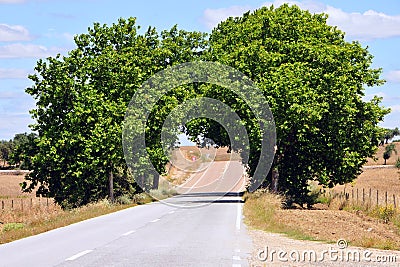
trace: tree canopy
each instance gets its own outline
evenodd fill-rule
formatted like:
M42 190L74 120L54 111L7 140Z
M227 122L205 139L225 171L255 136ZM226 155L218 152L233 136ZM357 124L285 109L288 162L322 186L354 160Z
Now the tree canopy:
M77 206L111 195L113 185L117 194L133 194L138 190L133 177L128 174L121 142L122 124L127 106L138 87L155 73L175 64L197 60L220 62L241 71L254 81L268 100L277 128L277 150L272 169L264 185L272 184L272 172L279 174L278 189L291 200L301 204L309 202L308 183L313 180L327 186L351 181L360 173L361 167L374 152L380 136L378 124L389 111L379 106L381 99L376 97L369 101L363 101L365 86L374 86L384 83L379 77L382 70L371 68L372 55L357 42L347 42L342 31L326 24L327 15L312 14L295 6L284 5L278 8L263 8L236 18L229 18L214 29L209 37L204 33L179 30L175 26L170 30L159 33L151 27L141 35L133 17L109 26L96 23L86 33L75 37L76 48L67 55L38 61L35 75L29 76L35 85L25 90L37 100L37 107L31 112L37 123L31 128L39 134L36 153L32 158L32 171L22 188L29 191L39 185L38 193L53 197L64 207ZM260 156L261 134L254 115L244 101L229 90L210 84L192 84L175 89L164 96L155 106L146 129L147 150L158 171L162 172L167 161L160 144L160 130L165 119L177 104L186 99L201 96L220 100L234 109L247 129L250 142L249 174L253 175ZM211 139L219 146L230 146L230 138L217 122L202 118L187 123L184 130L193 137L200 135Z
M235 68L249 76L263 90L275 119L277 135L277 150L273 168L279 175L278 189L294 202L305 203L311 201L308 195L308 182L313 180L330 187L352 181L361 171L361 167L376 150L375 140L379 140L379 129L377 125L389 111L379 106L381 99L376 97L367 102L362 99L366 86L382 85L383 81L379 77L381 70L371 68L372 55L357 42L346 42L344 33L326 23L327 16L323 14L312 14L295 6L284 5L278 8L263 8L236 18L230 18L218 25L212 32L210 38L210 48L207 55L208 60L221 62ZM216 97L228 104L235 106L235 96L229 91L208 90L204 93L209 97ZM258 160L259 145L254 145L250 157L250 170L254 170L255 164ZM257 128L250 114L241 109L238 114L248 123L251 130ZM213 138L216 126L205 130L205 137ZM225 140L215 140L221 144L226 144L227 140L223 135L219 136ZM272 177L271 173L265 184L270 184ZM200 127L195 127L191 130L195 132Z
M52 197L64 207L75 207L103 198L114 191L117 195L124 194L133 194L137 189L133 178L128 174L122 149L121 134L122 124L128 103L138 87L154 73L178 62L192 61L203 47L205 34L180 30L175 26L170 30L159 33L151 27L143 34L138 33L140 27L136 25L134 17L127 20L123 19L110 26L95 23L93 27L88 29L88 33L75 37L76 48L63 57L59 56L45 60L39 60L35 69L37 74L30 76L35 85L25 90L37 100L37 107L31 112L37 123L31 128L39 134L37 154L32 158L32 170L22 188L29 191L39 185L38 193ZM148 139L150 150L156 140L150 135ZM165 162L164 155L154 158Z

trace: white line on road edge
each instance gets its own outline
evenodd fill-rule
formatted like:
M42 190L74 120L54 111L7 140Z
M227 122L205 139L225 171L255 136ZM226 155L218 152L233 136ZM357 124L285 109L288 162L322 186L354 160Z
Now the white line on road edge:
M238 256L233 256L233 258L231 259L239 261L242 259Z
M133 230L131 231L129 231L121 235L123 236L127 236L137 231Z
M173 210L169 212L168 213L168 214L172 214L176 212Z
M151 221L149 222L153 223L159 221L160 219L159 218Z
M89 253L93 251L94 250L85 250L66 259L66 261L72 261Z
M236 226L236 230L238 230L239 231L241 226L242 208L242 204L240 203L238 203L237 208Z

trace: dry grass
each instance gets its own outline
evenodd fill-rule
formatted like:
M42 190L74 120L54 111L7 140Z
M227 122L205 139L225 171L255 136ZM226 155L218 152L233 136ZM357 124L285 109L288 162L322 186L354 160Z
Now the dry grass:
M0 174L0 198L22 198L35 197L34 193L29 194L27 193L23 193L19 184L23 182L24 180L25 175L23 174L14 175L8 174L2 175L4 174Z
M245 203L244 208L244 215L246 224L253 228L269 232L282 233L294 238L304 240L315 240L312 236L306 234L300 229L284 223L282 223L280 218L282 209L283 197L278 195L272 194L265 190L258 190L253 193L246 193L244 196Z
M369 166L374 165L383 165L384 163L383 154L387 145L383 145L385 146L379 146L377 151L375 157L377 160L375 162L374 158L369 158L367 163L365 165ZM396 161L400 156L400 143L395 142L392 144L395 144L397 152L397 155L393 152L391 156L387 161L387 165L394 165Z
M13 214L15 221L3 224L0 230L0 244L10 242L19 239L51 230L84 220L120 210L137 205L136 204L120 205L112 205L107 201L103 201L97 203L85 206L80 208L67 211L59 209L55 210L34 209L27 213L21 213L17 211Z
M317 240L332 243L336 242L339 238L343 238L348 241L351 245L384 249L389 249L400 250L400 228L396 227L394 222L383 223L383 220L369 216L361 212L354 211L317 209L313 210L297 209L282 209L280 204L281 202L281 197L265 192L259 192L246 195L246 200L244 208L244 214L246 219L246 223L253 228L270 232L283 233L291 237L296 239Z
M76 209L70 210L63 210L50 199L42 198L36 198L34 193L27 194L21 192L19 184L24 179L24 175L0 175L0 244L10 242L22 238L37 234L61 227L84 220L113 212L134 206L138 204L144 204L152 201L151 197L145 194L136 195L134 200L129 200L130 204L111 204L106 200ZM13 201L15 207L10 207ZM4 202L4 209L1 207Z

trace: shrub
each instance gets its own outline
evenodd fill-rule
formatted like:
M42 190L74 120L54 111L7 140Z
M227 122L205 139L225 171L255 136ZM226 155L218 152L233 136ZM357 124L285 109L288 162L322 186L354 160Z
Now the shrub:
M8 223L4 225L3 230L5 232L11 231L12 230L16 230L24 228L25 225L22 223Z

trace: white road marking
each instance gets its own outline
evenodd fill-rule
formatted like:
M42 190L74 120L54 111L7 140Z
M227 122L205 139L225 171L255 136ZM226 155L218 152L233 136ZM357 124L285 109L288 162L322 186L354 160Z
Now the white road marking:
M232 259L235 260L239 261L242 259L238 256L233 256Z
M237 206L237 210L236 225L236 230L238 230L239 231L241 227L241 223L242 211L242 204L239 203Z
M160 218L150 221L152 223L159 221L160 221Z
M176 212L174 210L169 212L168 213L168 214L172 214Z
M123 236L127 236L137 231L133 230L131 231L129 231L121 235Z
M232 264L232 267L241 267L241 264Z
M72 261L89 253L93 251L94 250L85 250L66 259L66 261Z
M239 252L242 250L238 249L233 250L237 253L241 253Z

